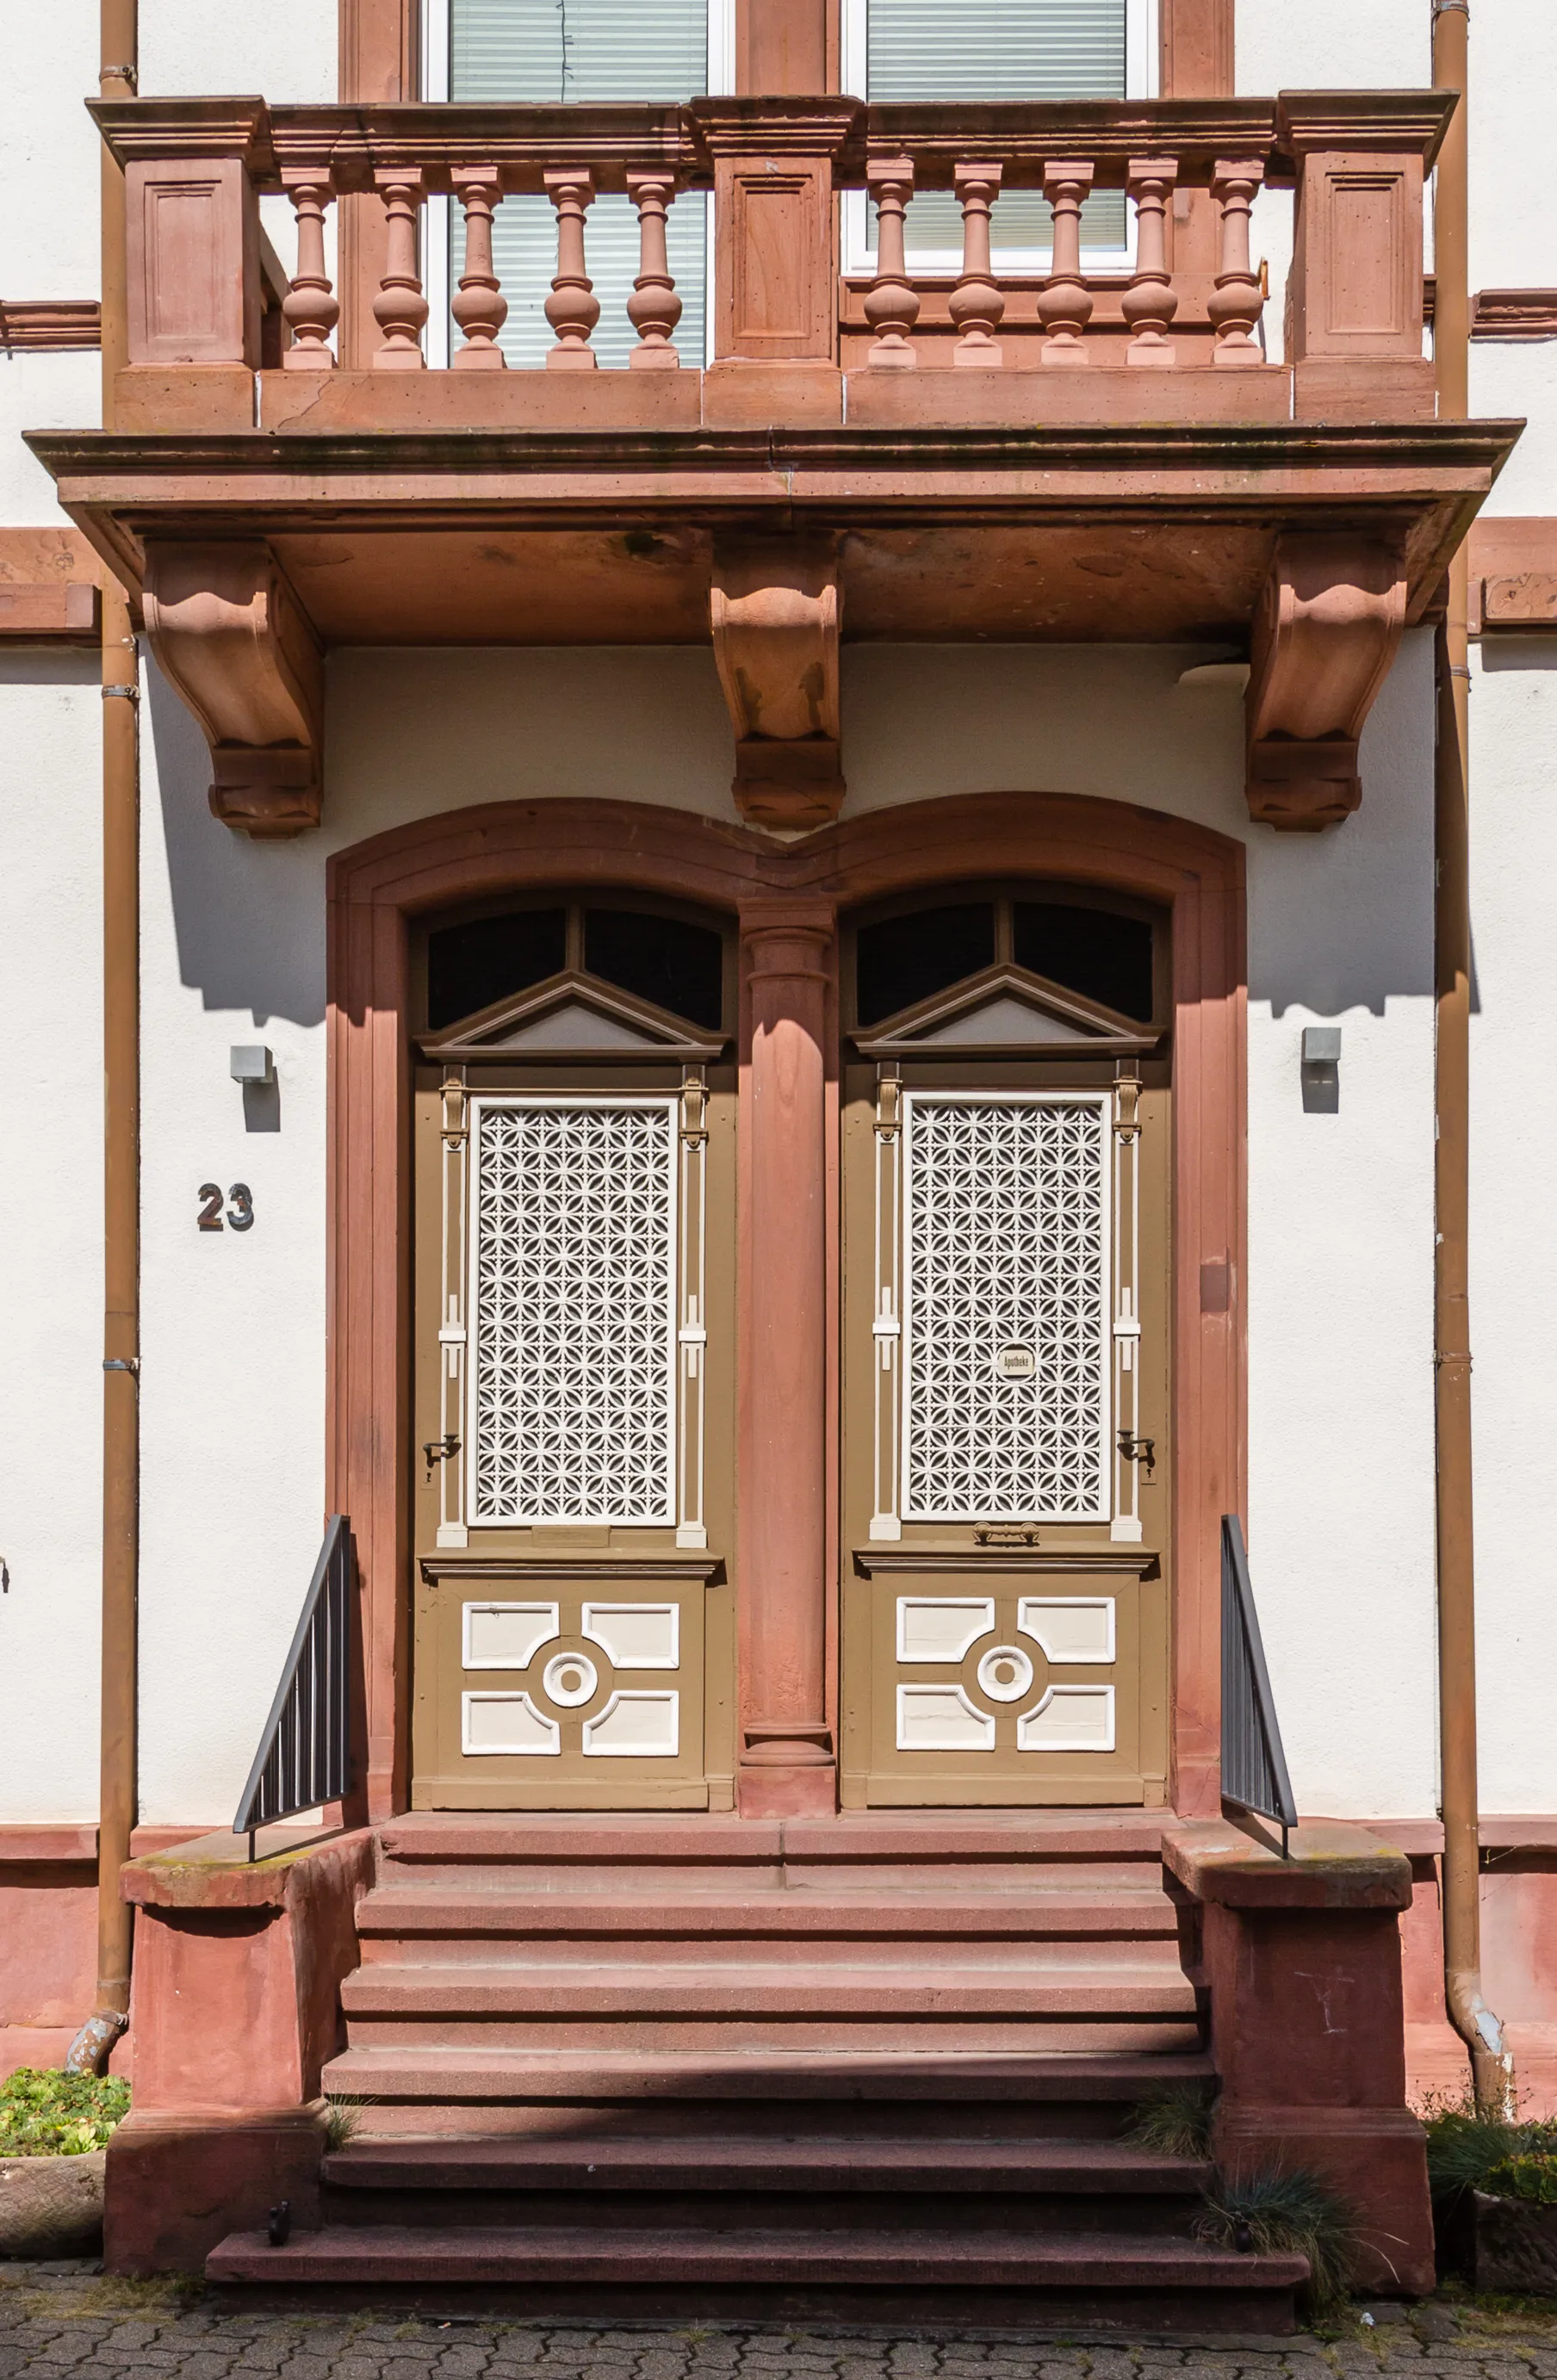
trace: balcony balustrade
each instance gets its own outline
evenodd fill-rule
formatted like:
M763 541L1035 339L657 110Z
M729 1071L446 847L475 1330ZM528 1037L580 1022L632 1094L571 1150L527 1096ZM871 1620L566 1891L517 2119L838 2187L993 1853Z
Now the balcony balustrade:
M305 409L296 375L340 374L341 297L329 273L329 218L343 198L382 209L371 334L350 388L322 406L317 377L305 405L311 427L404 423L410 408L382 376L428 370L430 200L445 200L456 220L447 370L476 386L415 406L425 420L634 425L751 420L931 422L1419 419L1432 410L1431 372L1422 355L1422 188L1452 103L1441 93L1289 93L1273 100L866 106L845 99L703 100L690 105L270 107L259 100L102 103L93 111L129 182L130 367L119 419L128 427L252 424L245 376L261 372L260 424L282 428ZM493 225L517 197L549 200L555 220L554 271L543 308L552 336L538 370L513 372L502 340L510 300L494 263ZM590 273L591 209L603 194L625 194L638 215L639 269L624 302L629 345L608 396L586 395L579 375L599 376L602 303ZM670 265L666 227L676 208L705 208L712 190L712 374L675 344L684 301ZM1269 187L1295 191L1293 258L1279 363L1268 360L1267 295L1251 253L1251 207ZM961 270L914 271L916 203L946 192L961 211ZM1136 237L1125 269L1099 271L1083 244L1086 202L1110 192L1127 200ZM297 267L268 307L257 200L284 191L297 214ZM1047 202L1048 270L1002 255L1000 205L1016 194ZM839 200L868 192L878 230L873 269L840 271Z
M114 101L92 110L127 176L128 340L111 429L30 432L67 512L140 602L155 658L207 733L216 815L254 835L296 833L320 819L326 650L335 644L687 644L711 638L735 738L734 800L748 819L800 829L834 815L845 792L841 641L1171 640L1249 655L1247 793L1254 818L1312 832L1356 808L1358 736L1405 628L1421 620L1519 425L1435 419L1432 367L1423 357L1422 189L1453 97L1394 91L1200 101L868 107L847 97L703 99L687 106L270 107L259 99ZM1252 258L1251 209L1271 188L1290 192L1291 273L1269 300ZM283 194L296 214L296 256L288 273L261 225ZM701 249L709 268L694 291L672 261ZM502 261L525 251L522 288Z

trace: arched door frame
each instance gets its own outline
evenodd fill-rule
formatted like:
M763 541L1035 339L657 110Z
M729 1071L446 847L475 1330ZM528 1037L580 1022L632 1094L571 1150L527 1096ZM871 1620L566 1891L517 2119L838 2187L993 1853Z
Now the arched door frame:
M329 1507L351 1515L360 1568L367 1772L357 1802L375 1820L406 1807L409 1755L410 1273L408 939L419 915L511 890L613 884L692 900L739 917L741 934L742 1216L763 1208L750 1165L807 1164L785 1099L812 1116L821 1173L800 1188L820 1195L819 1231L796 1247L836 1331L836 914L855 904L967 877L1040 874L1133 893L1171 909L1174 1018L1174 1249L1175 1269L1173 1726L1171 1803L1186 1815L1218 1808L1220 1713L1220 1514L1243 1508L1247 1472L1244 847L1209 829L1127 804L1064 794L987 792L867 813L787 847L748 830L622 800L517 802L437 815L368 840L334 857L329 868ZM776 1427L814 1429L818 1475L797 1500L791 1486L763 1518L768 1603L752 1628L752 1579L743 1553L742 1653L751 1808L813 1810L831 1805L835 1594L829 1596L822 1670L796 1670L783 1611L809 1633L818 1536L833 1545L836 1347L820 1366L794 1342L795 1367L753 1365L750 1349L782 1306L772 1281L742 1263L740 1316L742 1512L762 1512L763 1464ZM792 1200L796 1184L764 1176L771 1196ZM822 1063L796 1069L795 1053L816 1046Z

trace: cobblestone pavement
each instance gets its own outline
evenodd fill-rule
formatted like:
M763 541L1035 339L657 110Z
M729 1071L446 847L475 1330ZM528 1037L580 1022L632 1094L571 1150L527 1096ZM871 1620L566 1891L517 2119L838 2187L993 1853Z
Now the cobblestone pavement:
M121 2380L121 2375L165 2375L165 2380L1557 2380L1557 2310L1437 2302L1413 2313L1383 2304L1326 2334L1270 2342L1101 2342L1048 2334L919 2328L899 2336L882 2326L639 2323L323 2312L305 2304L261 2309L219 2302L195 2285L103 2280L90 2265L0 2265L0 2380Z

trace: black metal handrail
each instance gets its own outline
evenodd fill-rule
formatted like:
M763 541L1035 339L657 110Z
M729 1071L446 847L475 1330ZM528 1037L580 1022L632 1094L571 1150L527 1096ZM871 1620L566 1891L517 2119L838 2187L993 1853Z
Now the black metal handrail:
M1281 1825L1283 1858L1288 1857L1288 1832L1298 1821L1261 1640L1241 1524L1236 1515L1226 1514L1222 1520L1222 1799L1235 1807L1271 1819Z
M338 1514L330 1519L280 1682L233 1823L233 1833L253 1835L256 1828L344 1797L351 1779L350 1703L350 1626L354 1550L348 1517Z

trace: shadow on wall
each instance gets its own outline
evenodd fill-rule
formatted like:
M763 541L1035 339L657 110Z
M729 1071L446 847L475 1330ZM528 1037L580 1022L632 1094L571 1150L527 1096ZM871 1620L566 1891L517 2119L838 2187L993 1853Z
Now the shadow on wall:
M255 844L215 822L209 810L210 757L201 732L183 704L148 658L142 752L142 805L160 800L179 980L199 990L207 1011L249 1011L257 1028L277 1016L307 1027L320 1024L325 1014L324 856L317 835L282 844ZM246 1099L246 1126L250 1130L278 1129L278 1123L250 1119ZM149 916L142 929L148 941L154 928Z
M1360 759L1364 799L1356 814L1320 835L1283 835L1259 825L1248 829L1248 990L1251 1003L1267 1003L1277 1019L1291 1006L1331 1019L1361 1009L1381 1017L1391 998L1430 998L1433 990L1435 737L1432 631L1410 630L1364 731Z
M1431 631L1410 631L1364 734L1364 804L1354 819L1320 836L1282 836L1248 822L1243 798L1241 693L1179 688L1179 674L1200 656L1191 649L853 647L845 655L849 813L1023 783L1112 795L1237 834L1247 844L1249 998L1279 1018L1289 1007L1331 1018L1432 993L1433 669ZM160 795L180 980L200 990L205 1007L317 1025L325 1008L324 863L328 850L424 812L547 790L600 796L621 793L714 816L728 804L727 726L711 671L634 650L567 656L563 674L586 706L541 699L542 672L556 690L557 656L480 652L343 655L332 683L331 797L324 835L258 846L217 825L208 814L209 759L198 727L152 663L147 667L149 743ZM447 733L455 690L463 728L455 767Z

